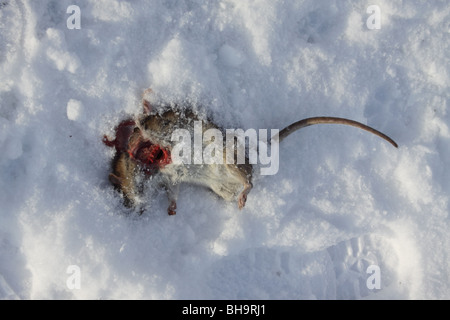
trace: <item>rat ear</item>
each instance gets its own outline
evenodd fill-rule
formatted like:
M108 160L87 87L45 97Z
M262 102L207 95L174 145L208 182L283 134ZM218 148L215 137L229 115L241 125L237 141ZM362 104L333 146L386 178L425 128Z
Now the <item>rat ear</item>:
M146 114L150 114L152 110L152 107L148 100L143 99L143 113Z
M154 92L152 90L150 87L143 92L142 97L143 103L142 101L143 107L143 113L146 114L150 114L151 110L152 112L152 107L149 101L145 99L145 96L150 93L150 94Z

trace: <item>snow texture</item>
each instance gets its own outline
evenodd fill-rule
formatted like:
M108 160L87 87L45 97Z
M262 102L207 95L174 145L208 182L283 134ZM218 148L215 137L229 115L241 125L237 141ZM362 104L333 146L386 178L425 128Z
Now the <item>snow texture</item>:
M1 0L0 13L0 299L450 299L449 234L450 164L450 115L449 78L450 8L448 1L252 0L246 1L154 0L150 1L86 0ZM349 127L323 125L304 129L287 138L280 147L280 171L274 176L256 177L246 207L240 212L236 203L226 203L207 190L193 186L182 186L176 216L166 215L167 201L163 192L147 190L145 215L129 214L107 180L114 151L101 143L104 134L112 135L118 122L141 111L141 93L150 86L157 98L170 104L188 100L198 112L208 114L225 128L281 129L293 121L312 116L338 116L360 121L383 131L399 143L399 150L373 135ZM80 7L80 29L68 28L73 12L66 9L73 4ZM372 4L379 7L380 29L369 27L373 12L367 10Z

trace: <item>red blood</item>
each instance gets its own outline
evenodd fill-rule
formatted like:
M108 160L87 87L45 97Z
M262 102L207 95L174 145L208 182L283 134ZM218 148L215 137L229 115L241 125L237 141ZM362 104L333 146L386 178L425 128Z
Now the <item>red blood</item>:
M123 121L117 126L116 131L116 138L113 140L109 140L106 134L102 140L105 145L111 147L115 146L117 152L123 152L127 150L128 146L129 139L135 127L135 121L131 119L128 119Z
M117 152L127 152L130 156L130 158L137 162L144 170L146 174L154 174L158 169L163 167L172 162L171 159L170 151L152 143L148 140L144 140L142 135L131 145L129 140L131 135L134 131L136 125L134 120L130 119L121 122L116 129L116 138L113 140L109 140L107 136L105 135L102 141L106 145L110 147L115 147Z
M130 153L131 158L136 160L140 164L142 165L145 170L147 174L151 174L158 169L163 167L171 162L171 158L170 153L167 149L162 148L158 145L153 144L149 141L142 141L135 151Z

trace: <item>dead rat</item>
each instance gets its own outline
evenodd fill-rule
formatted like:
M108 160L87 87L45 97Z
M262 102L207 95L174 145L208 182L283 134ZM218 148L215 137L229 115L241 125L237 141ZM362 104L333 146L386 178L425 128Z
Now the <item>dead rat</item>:
M110 181L123 193L125 204L130 207L135 207L140 190L135 180L142 171L149 170L151 175L166 189L169 200L168 214L172 215L176 213L176 201L179 183L188 183L203 186L211 190L223 199L230 201L237 199L239 210L244 207L249 193L253 187L252 183L253 167L246 154L244 162L234 161L230 164L227 157L236 158L236 149L229 150L222 144L222 153L223 161L215 163L198 163L190 160L186 163L174 162L172 158L176 154L171 154L176 146L173 135L176 130L192 133L195 126L201 129L202 134L206 133L209 129L224 133L224 129L207 119L201 119L192 110L180 111L170 110L157 114L149 114L150 104L147 100L143 100L144 114L134 121L131 133L126 122L115 131L118 136L122 135L119 140L128 141L128 146L116 148L117 154L113 161L113 172L110 176ZM353 126L376 135L384 139L394 146L399 147L394 140L379 131L361 123L349 119L332 117L314 117L297 121L281 130L275 139L277 143L283 140L292 133L307 126L318 124L339 124ZM155 146L159 151L149 158L132 157L134 153L147 145ZM201 148L207 148L213 140L201 139ZM149 168L146 167L146 162L151 164ZM108 139L105 144L112 143Z
M141 173L148 177L155 174L161 168L171 162L169 150L161 148L147 139L144 139L140 130L136 123L138 120L130 118L123 121L115 128L115 139L111 140L105 135L102 142L109 147L115 147L116 153L111 163L112 171L109 175L109 180L116 190L122 193L124 200L125 207L135 208L137 205L137 199L142 190L142 186L137 180ZM149 102L143 99L143 116L149 114L151 108ZM170 208L176 208L176 202ZM169 210L169 214L174 214L173 212ZM148 89L144 94L149 91Z

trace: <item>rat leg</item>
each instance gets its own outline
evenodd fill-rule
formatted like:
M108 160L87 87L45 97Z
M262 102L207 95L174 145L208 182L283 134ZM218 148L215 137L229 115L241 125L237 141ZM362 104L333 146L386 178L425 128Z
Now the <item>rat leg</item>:
M247 197L253 186L251 182L252 176L252 170L253 170L251 165L247 163L248 164L228 165L228 169L243 186L243 189L238 196L238 208L241 209L245 206Z
M178 197L179 189L179 184L172 184L166 183L164 187L167 193L168 201L169 201L168 212L169 215L175 215L176 213L177 204L176 202Z
M247 182L244 184L244 188L238 197L238 205L239 209L242 209L245 205L247 198L247 196L251 190L253 186L251 182Z
M124 201L124 205L129 208L133 208L137 205L138 189L135 180L136 169L137 171L136 165L129 157L127 153L121 153L113 160L113 172L109 174L109 179L116 189L120 191L123 195Z
M143 113L146 114L150 114L152 107L149 101L145 99L145 97L148 93L152 93L153 92L151 88L148 88L143 92L142 97Z

